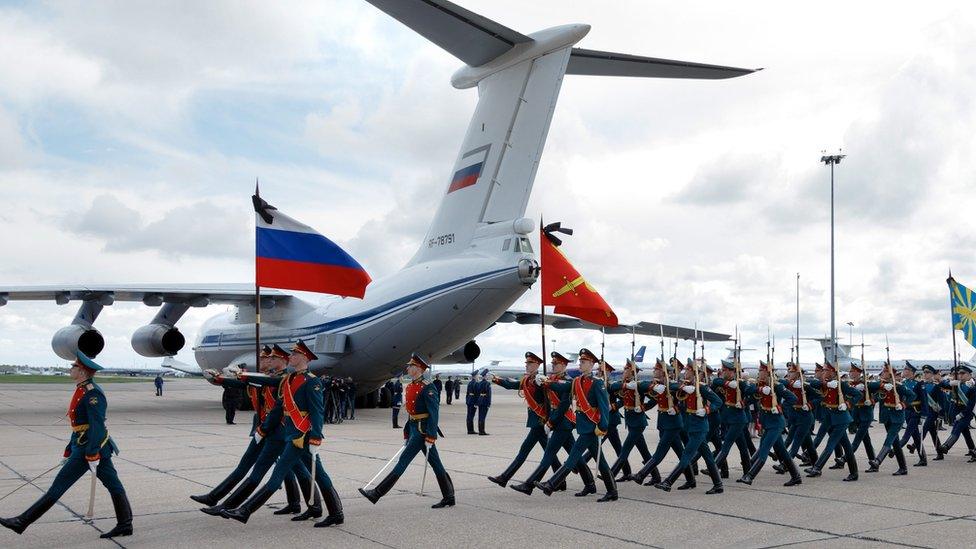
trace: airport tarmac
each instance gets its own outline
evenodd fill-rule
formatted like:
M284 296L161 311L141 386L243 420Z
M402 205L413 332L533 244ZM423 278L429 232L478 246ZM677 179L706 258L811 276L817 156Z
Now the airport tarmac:
M424 497L419 496L423 461L415 462L391 493L374 506L356 492L397 451L403 437L391 428L389 409L358 410L356 420L326 428L323 456L345 507L346 523L338 528L318 529L271 514L271 509L256 513L247 525L202 514L188 495L207 491L231 470L246 445L251 413L239 413L237 425L225 425L218 390L198 380L167 381L164 397L155 397L152 383L107 385L110 431L123 452L114 460L133 506L135 535L110 541L97 538L116 523L108 494L99 484L93 525L80 520L87 508L88 476L77 483L57 505L22 535L0 530L0 547L295 547L340 544L345 547L513 547L517 546L774 547L873 547L877 546L948 547L971 546L976 536L976 464L967 464L962 441L947 459L924 468L911 467L909 476L893 477L894 460L885 463L880 474L862 474L858 483L842 483L846 471L825 471L824 476L789 489L781 486L786 479L766 467L751 488L734 482L742 471L734 465L723 495L705 496L710 481L701 475L698 490L668 493L622 482L619 502L596 504L596 497L574 498L571 493L526 496L490 483L484 476L501 472L515 453L525 433L525 407L512 391L495 390L486 436L465 435L463 403L440 407L444 436L437 445L456 486L458 506L441 511L428 508L440 498L435 479L429 473ZM72 385L0 385L0 495L58 463L68 435L62 417ZM14 516L30 505L53 480L54 471L0 502L0 516ZM516 478L521 480L542 455L537 448ZM283 490L267 504L276 509L284 503ZM883 430L876 425L871 434L879 448ZM570 475L570 489L580 486L578 477ZM656 430L649 429L651 445L656 441Z

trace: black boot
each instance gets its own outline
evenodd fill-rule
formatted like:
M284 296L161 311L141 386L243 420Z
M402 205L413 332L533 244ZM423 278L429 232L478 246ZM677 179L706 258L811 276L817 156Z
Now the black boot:
M331 486L323 494L324 501L329 514L325 519L319 522L315 523L314 527L327 527L335 525L340 525L344 523L344 515L342 505L338 495L333 486Z
M749 485L751 485L753 481L758 474L761 469L762 464L758 459L754 459L747 472L739 479L735 482L743 483Z
M615 479L616 482L624 482L634 480L634 476L630 470L629 464L619 456L610 467L611 475L615 477L621 470L626 463L628 465L627 470L623 475Z
M919 461L912 466L927 466L927 454L925 450L924 443L924 439L920 439L920 442L916 449L918 453Z
M110 531L100 535L100 538L105 539L132 535L133 531L132 524L132 513L130 505L125 492L110 494L116 515L117 525Z
M947 454L948 452L958 439L959 435L955 434L951 434L941 446L937 447L940 454Z
M849 472L848 476L841 480L845 482L853 482L858 480L858 467L856 459L854 452L850 452L847 456L847 463Z
M905 456L902 448L900 444L899 445L896 440L896 444L893 450L897 462L899 467L897 471L893 473L893 476L900 476L907 475L907 465Z
M933 429L930 434L933 442L936 453L936 457L933 458L933 462L934 461L944 460L944 453L942 450L937 430Z
M10 529L18 534L22 534L24 530L39 518L52 507L57 500L45 494L38 500L20 515L10 518L0 518L0 525Z
M284 486L286 493L287 505L281 509L274 511L274 515L296 514L301 512L301 494L299 490L299 485L297 481L294 477L287 477L284 482Z
M714 462L710 463L706 461L706 466L710 477L713 483L713 487L706 492L707 495L720 494L724 492L721 474L720 470ZM726 468L726 477L728 476L727 467Z
M222 481L208 493L203 495L191 495L190 499L206 506L214 506L230 492L240 480L240 478L228 477Z
M500 475L496 476L489 476L488 480L502 487L506 487L507 483L515 473L517 471L519 464L512 462Z
M223 511L237 508L241 504L251 495L258 486L258 483L249 478L245 478L238 487L223 503L210 507L201 508L201 511L208 515L217 516L223 516Z
M291 521L305 521L311 519L319 519L322 515L322 500L317 485L313 489L313 495L311 499L311 503L307 505L307 509L302 513L291 518Z
M606 491L605 495L597 500L598 503L613 501L618 500L618 495L616 483L613 475L608 470L604 470L602 475Z
M435 509L454 506L456 502L454 489L452 481L446 470L441 474L436 476L442 495L442 500L431 507Z
M783 485L787 487L798 485L802 483L802 478L800 474L799 470L796 464L792 459L788 459L784 464L786 469L789 473L791 478Z
M584 484L583 490L574 494L575 497L584 497L588 495L596 493L595 480L592 473L582 459L576 469L576 471ZM565 481L565 476L561 479Z
M669 493L673 484L682 473L681 469L675 468L664 480L654 485L654 487L665 491Z
M725 479L729 478L729 469L727 461L723 460L719 466L720 478Z
M886 444L882 446L881 451L877 453L875 459L869 461L869 468L865 472L873 473L874 472L878 472L880 466L887 457L889 452L891 449L889 445Z
M400 476L393 473L390 473L378 484L374 488L368 489L359 488L359 492L371 502L374 504L392 488Z
M258 509L263 506L274 493L274 491L266 485L261 488L239 507L235 509L222 511L220 516L233 519L246 524L250 516Z
M478 427L478 435L483 436L487 436L490 434L486 432L485 427L485 423L483 422L479 422Z
M642 467L641 469L632 475L632 479L635 483L639 484L643 484L649 474L651 474L652 470L656 470L657 464L653 458L647 461Z
M544 492L546 496L551 496L555 490L557 485L564 481L571 471L564 463L559 469L548 481L542 482L537 480L532 484ZM513 486L513 489L520 491L517 486ZM589 483L592 487L592 476ZM530 489L528 493L532 493ZM595 487L593 489L595 493Z

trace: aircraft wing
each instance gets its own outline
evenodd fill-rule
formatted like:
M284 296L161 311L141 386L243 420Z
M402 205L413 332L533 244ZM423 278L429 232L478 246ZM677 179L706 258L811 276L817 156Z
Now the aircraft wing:
M72 301L97 301L103 305L110 305L116 301L139 302L152 306L158 306L164 303L176 303L199 307L215 304L229 304L242 305L253 304L255 300L255 287L250 284L191 284L169 285L98 285L0 286L0 307L12 300L28 300L41 301L50 300L62 305ZM291 298L291 295L277 290L262 289L262 307L268 302Z
M692 328L679 327L643 321L633 324L620 324L615 327L605 329L607 334L633 334L658 337L663 332L664 337L690 340L696 339L696 331ZM545 314L546 325L559 329L582 329L600 331L604 329L602 326L572 317L561 315ZM509 310L501 315L495 323L541 324L541 317L540 313ZM697 335L698 340L711 341L726 341L730 339L730 335L707 331L698 330Z
M203 377L202 371L200 368L178 361L172 357L165 357L162 362L160 367L170 369L184 373L194 377Z

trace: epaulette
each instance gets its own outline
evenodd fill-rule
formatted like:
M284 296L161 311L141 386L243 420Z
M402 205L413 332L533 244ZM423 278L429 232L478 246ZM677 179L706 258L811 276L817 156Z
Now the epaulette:
M96 389L96 387L93 383L89 382L82 387L84 388L86 392L91 391Z

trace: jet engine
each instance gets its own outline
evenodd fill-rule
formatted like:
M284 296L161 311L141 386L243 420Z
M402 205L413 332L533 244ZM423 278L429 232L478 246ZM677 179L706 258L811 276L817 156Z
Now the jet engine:
M76 351L80 351L89 357L95 357L103 350L105 342L103 336L94 328L76 324L72 324L58 330L52 338L52 348L59 357L65 360L72 361L76 359Z
M480 348L475 341L471 340L462 347L456 350L448 356L436 361L437 364L468 364L473 362L480 356L481 352Z
M137 329L133 334L131 341L133 349L139 354L145 357L163 357L176 355L185 345L185 338L176 327L159 324L148 324Z

